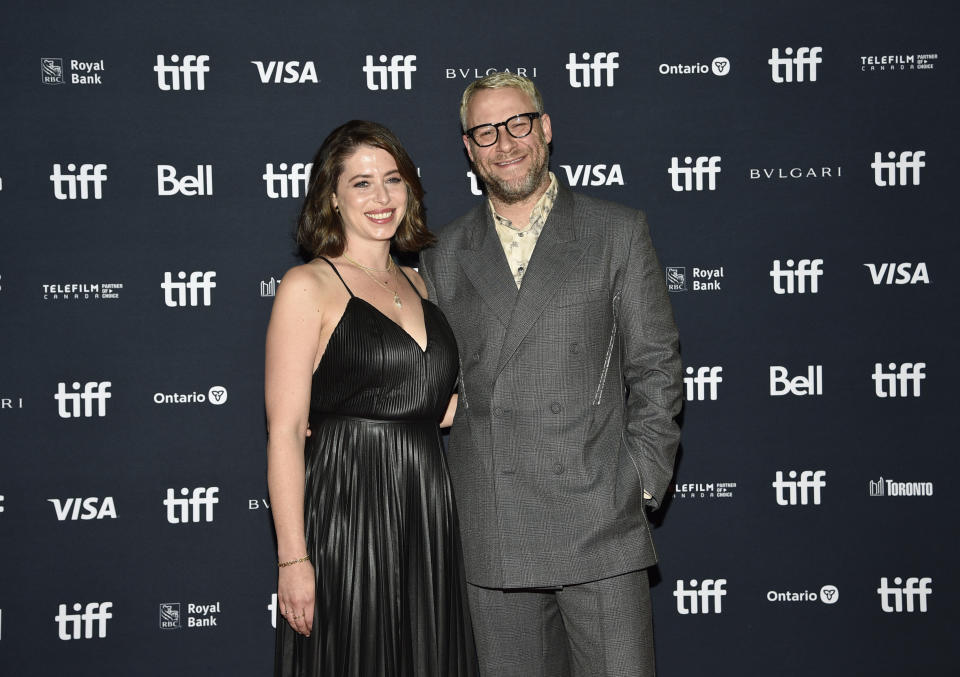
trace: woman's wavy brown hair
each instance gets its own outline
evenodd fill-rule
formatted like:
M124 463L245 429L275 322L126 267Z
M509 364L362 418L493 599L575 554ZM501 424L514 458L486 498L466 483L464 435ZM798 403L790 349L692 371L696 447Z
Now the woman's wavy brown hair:
M424 193L415 165L397 137L385 126L369 121L351 120L332 131L324 141L314 159L307 193L298 220L296 239L303 257L307 260L320 256L336 257L342 254L346 245L344 228L339 214L335 211L332 201L346 158L364 145L387 151L394 159L407 189L407 203L404 217L391 241L392 248L400 252L415 252L436 242L436 238L426 227L423 200Z

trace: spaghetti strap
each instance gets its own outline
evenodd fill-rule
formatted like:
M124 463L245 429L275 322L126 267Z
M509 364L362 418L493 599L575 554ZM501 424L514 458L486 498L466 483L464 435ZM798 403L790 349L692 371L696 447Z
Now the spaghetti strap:
M325 257L321 256L317 257L328 263L342 283L352 298L355 296L352 291L343 279L339 272L334 264Z
M421 299L423 298L416 286L413 283L407 276L399 265L395 264L398 270L408 282L415 292Z

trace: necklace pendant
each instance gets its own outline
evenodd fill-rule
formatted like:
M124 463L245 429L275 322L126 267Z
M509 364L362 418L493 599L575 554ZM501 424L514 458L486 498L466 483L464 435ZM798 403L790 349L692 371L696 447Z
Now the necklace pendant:
M394 299L393 301L395 305L399 308L403 308L402 302L397 292L394 292Z

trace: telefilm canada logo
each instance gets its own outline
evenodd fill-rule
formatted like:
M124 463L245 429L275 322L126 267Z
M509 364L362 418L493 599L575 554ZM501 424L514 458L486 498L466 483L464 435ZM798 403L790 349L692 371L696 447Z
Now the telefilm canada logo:
M876 54L862 55L858 58L861 72L884 73L928 71L933 70L938 61L939 55L935 53L922 53Z
M711 75L723 77L729 74L731 69L731 64L729 59L725 57L714 57L709 64L703 62L685 63L675 63L677 64L663 63L659 64L658 69L658 74L671 76L678 75L682 76L691 75Z
M221 610L221 603L218 601L210 603L187 603L183 614L183 604L179 602L167 602L159 604L159 629L164 630L179 630L185 627L189 629L218 627L218 621Z
M42 299L54 301L101 301L118 299L125 284L118 282L60 282L42 284Z
M211 387L205 392L192 391L188 393L166 393L158 392L153 395L153 402L158 405L195 404L210 404L216 406L220 406L226 403L228 399L228 390L223 386L216 385Z
M869 480L868 487L869 496L874 497L928 497L933 496L934 490L934 486L933 482L925 481L912 481L908 482L886 479L881 476L877 481Z
M103 85L103 75L105 68L103 59L91 61L68 59L69 71L65 70L64 59L57 57L44 57L40 58L41 66L41 83L48 85L72 84L77 85Z
M668 290L672 292L683 292L687 291L700 292L711 292L722 291L722 282L725 275L724 267L711 268L691 267L689 277L686 266L672 266L666 268L666 282Z
M766 593L766 598L768 602L775 603L792 603L821 602L827 605L834 605L839 599L839 591L837 587L830 584L822 586L819 591L808 590L796 591L781 591L771 590Z
M737 482L686 482L673 484L671 488L674 497L681 499L725 499L734 497L734 491L737 487Z

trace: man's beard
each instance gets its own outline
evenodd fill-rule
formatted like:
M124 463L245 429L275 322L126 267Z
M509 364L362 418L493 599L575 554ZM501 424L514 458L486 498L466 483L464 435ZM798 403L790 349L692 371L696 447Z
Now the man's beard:
M474 168L479 177L484 183L489 195L497 201L506 204L515 204L525 200L535 193L542 186L547 173L549 152L544 138L540 132L538 146L530 150L531 164L527 173L518 179L511 181L502 180L493 175L487 173L485 168L478 163L474 163Z

